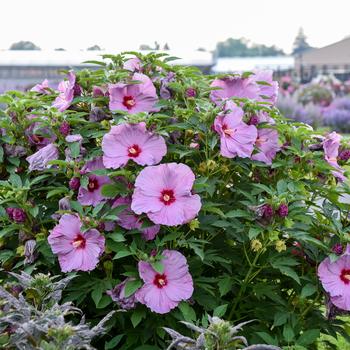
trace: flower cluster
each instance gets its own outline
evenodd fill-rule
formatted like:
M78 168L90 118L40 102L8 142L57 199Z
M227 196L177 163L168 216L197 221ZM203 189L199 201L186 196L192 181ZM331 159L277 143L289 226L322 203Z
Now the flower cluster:
M209 313L228 320L258 318L262 322L248 326L249 342L268 341L280 346L315 344L319 332L338 331L340 324L328 324L320 307L324 299L343 312L349 310L347 283L349 275L347 237L349 220L347 204L350 192L346 182L350 148L345 138L334 132L324 135L308 126L284 119L277 108L278 85L270 72L254 72L216 77L206 76L191 68L167 64L171 58L154 53L144 55L126 53L115 56L108 55L97 70L70 71L56 89L46 80L25 93L10 92L0 97L5 109L0 114L0 271L22 270L64 275L71 272L76 276L65 291L65 299L80 305L87 318L94 323L112 309L120 309L112 324L104 348L120 347L129 350L148 345L166 349L167 342L160 328L184 320L206 325ZM9 279L1 271L1 280Z

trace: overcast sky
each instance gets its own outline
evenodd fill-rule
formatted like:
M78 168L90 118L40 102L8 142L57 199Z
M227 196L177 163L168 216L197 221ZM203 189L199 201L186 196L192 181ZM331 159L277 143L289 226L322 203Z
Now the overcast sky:
M192 50L202 47L213 50L216 43L230 37L246 37L254 42L270 45L274 44L289 53L299 27L303 27L311 46L320 47L342 39L350 34L350 0L191 0L39 0L1 0L0 41L0 49L6 49L14 42L21 40L32 41L43 49L52 49L60 47L68 49L83 49L96 44L110 51L137 49L140 44L152 44L156 40L161 44L168 42L170 48Z

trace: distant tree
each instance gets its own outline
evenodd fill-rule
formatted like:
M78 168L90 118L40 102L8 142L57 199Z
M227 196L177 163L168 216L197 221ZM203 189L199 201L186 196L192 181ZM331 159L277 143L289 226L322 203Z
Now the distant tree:
M206 48L200 47L196 50L201 52L205 52L208 50L204 49Z
M312 47L308 44L306 35L304 33L303 28L300 28L298 33L294 41L293 46L293 52L292 50L293 55L297 55L307 50L312 49Z
M139 50L152 50L152 49L149 45L145 44L141 44L139 47Z
M170 50L170 48L168 44L169 43L165 43L164 47L163 45L163 50L165 51Z
M53 49L56 51L67 51L63 48L55 48L57 49Z
M86 49L89 51L101 51L101 47L98 45L94 45L88 48Z
M267 56L278 56L286 54L282 51L284 50L279 49L275 46L268 46L260 44L251 44L247 39L243 38L238 39L230 38L223 42L219 42L216 46L215 52L217 57L244 57Z
M29 41L20 41L16 43L14 43L10 46L9 50L41 50L40 47L37 46L33 43Z

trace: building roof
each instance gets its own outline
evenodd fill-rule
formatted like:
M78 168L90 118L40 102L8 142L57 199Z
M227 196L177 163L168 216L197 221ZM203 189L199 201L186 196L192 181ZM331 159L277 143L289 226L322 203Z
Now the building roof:
M312 49L303 53L301 57L297 57L298 62L308 66L339 66L350 65L350 36L340 41L324 47L317 49Z
M216 73L228 73L241 72L255 70L263 70L268 69L276 71L277 70L288 70L294 68L294 58L291 56L270 56L266 57L244 57L222 58L218 58L216 63L212 70Z
M22 66L33 67L37 66L54 67L72 67L87 66L82 62L86 61L97 60L101 61L102 59L101 55L106 54L111 54L111 52L97 51L87 51L83 50L77 51L50 51L12 50L2 50L0 53L0 66ZM211 53L198 51L188 52L168 51L166 52L169 56L182 57L178 60L169 62L170 64L189 65L194 65L200 67L210 67L215 63ZM147 53L146 51L142 51L142 53Z

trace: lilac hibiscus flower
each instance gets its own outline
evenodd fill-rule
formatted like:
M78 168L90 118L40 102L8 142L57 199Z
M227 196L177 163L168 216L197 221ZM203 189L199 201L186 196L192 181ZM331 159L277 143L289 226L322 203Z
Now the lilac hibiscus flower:
M123 67L123 68L132 72L138 71L139 73L141 70L141 60L137 57L133 57L124 62Z
M59 156L59 153L57 148L54 144L50 144L42 148L32 155L26 158L26 159L29 164L29 171L33 171L36 170L41 171L45 169L49 168L49 161L53 160L57 160Z
M46 79L41 82L43 83L36 84L36 85L32 87L30 91L39 92L37 93L46 94L50 94L50 91L48 90L49 86L49 83L47 79Z
M153 240L158 233L160 229L160 225L153 225L146 228L142 228L143 220L131 210L131 198L127 197L120 197L113 202L112 208L115 208L119 206L126 206L118 215L119 220L118 225L125 229L130 230L136 229L140 230L142 235L145 240Z
M188 269L188 265L185 257L180 252L173 250L165 250L162 255L163 255L162 263L164 267L163 273L159 273L153 269L150 263L141 260L138 265L139 274L144 282L144 284L135 294L137 300L148 307L154 312L161 314L167 313L178 305L183 300L187 300L193 295L193 281Z
M201 207L201 201L199 195L191 193L195 177L191 169L186 164L168 163L155 166L151 166L147 167L140 172L135 182L135 189L132 198L131 209L137 214L146 213L148 217L153 223L170 226L175 226L187 223L196 217Z
M71 71L71 72L68 73L68 80L61 81L58 86L59 95L56 98L52 105L52 106L56 108L60 111L62 112L69 108L74 98L75 89L76 81L76 77L75 73Z
M332 263L329 257L322 261L318 268L318 275L321 281L322 285L326 292L330 294L331 301L335 306L341 309L350 311L350 250L349 244L345 253L339 259Z
M41 148L49 144L54 142L57 138L51 128L47 126L43 123L39 121L35 122L34 122L25 130L25 134L31 144L37 146L37 148ZM29 115L27 118L30 120L39 118L38 116L34 115Z
M223 157L232 158L238 156L242 158L246 158L251 156L257 136L257 128L253 125L248 125L242 121L244 113L242 109L236 106L231 100L226 103L226 108L230 110L229 113L217 116L214 122L214 129L220 136L220 152Z
M64 214L57 225L53 229L48 237L48 241L54 254L58 255L59 262L62 272L79 271L91 271L97 266L100 255L104 252L105 238L95 229L91 229L85 232L81 232L82 222L76 215L68 214Z
M278 141L279 139L277 130L266 128L262 129L258 129L258 136L256 140L255 144L259 152L253 155L252 155L251 159L263 162L271 166L272 162L280 148Z
M123 124L116 126L112 126L111 131L104 136L102 142L103 158L103 162L106 167L116 169L125 166L129 160L131 160L140 165L153 165L159 163L167 151L165 140L160 136L147 131L145 123L142 122L137 124Z
M226 77L227 78L215 79L210 86L218 88L217 90L213 90L210 96L213 102L219 105L222 101L233 97L253 99L254 100L275 103L277 98L278 86L277 82L272 81L272 71L261 71L251 75L248 77L242 77L238 75Z
M121 110L132 114L142 112L150 112L156 110L155 105L158 100L158 98L155 87L150 78L143 74L139 73L134 73L132 80L135 81L139 81L139 83L127 84L122 83L112 84L109 85L109 96L110 98L109 107L111 111Z
M102 186L112 182L108 176L101 176L93 174L89 174L88 177L88 183L87 188L80 186L78 194L78 200L80 204L85 205L90 205L95 206L107 199L101 194ZM102 161L102 157L98 157L91 161L87 162L87 164L83 167L82 172L87 173L97 170L104 169L103 163Z
M324 157L327 163L332 166L335 170L332 172L335 177L340 181L342 182L346 180L346 178L344 175L344 171L339 165L337 159L339 151L341 136L335 132L333 132L329 134L323 142L323 147L325 156Z

